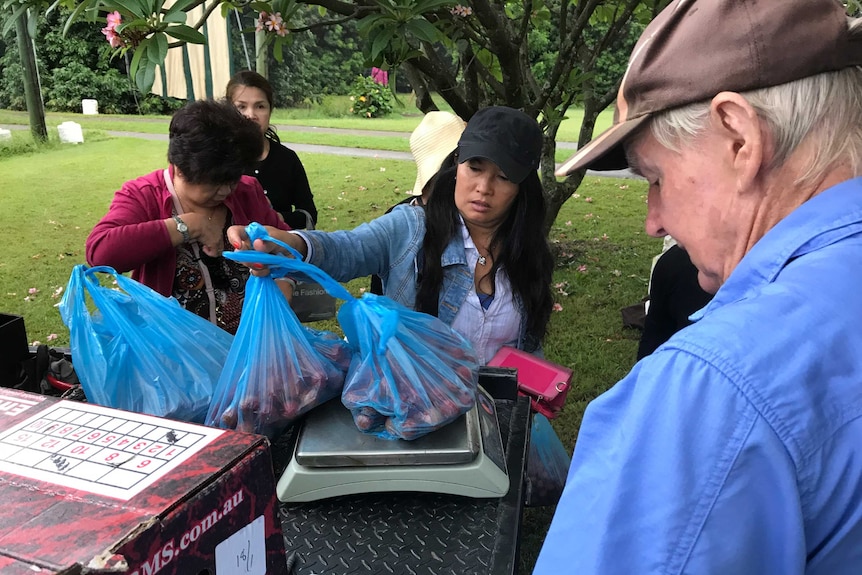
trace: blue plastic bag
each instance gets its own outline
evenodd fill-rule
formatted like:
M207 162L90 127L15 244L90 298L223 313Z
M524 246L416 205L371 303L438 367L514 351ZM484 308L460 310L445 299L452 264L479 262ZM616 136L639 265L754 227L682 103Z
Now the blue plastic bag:
M270 275L265 277L250 276L247 283L241 318L236 334L206 418L206 425L262 434L273 438L310 409L338 396L341 391L352 353L346 342L335 334L311 329L303 326L286 301L274 278L288 274L285 264L293 258L250 250L224 253L224 257L244 263L261 263L270 267ZM268 237L261 226L252 223L247 229L251 238Z
M526 505L532 507L556 505L563 491L572 459L560 440L548 418L542 414L534 413L531 429L530 447L527 465L527 485L525 501Z
M338 313L339 323L356 351L342 391L342 403L351 410L357 427L385 438L416 439L453 421L475 405L479 366L475 352L466 339L436 317L409 309L386 297L365 292L361 299L345 302Z
M198 423L203 422L212 394L234 337L208 321L181 307L174 298L168 298L106 266L89 268L79 265L74 268L59 307L61 317L70 331L72 353L76 371L88 400L99 405ZM97 274L106 274L116 281L118 290L102 286ZM92 313L88 307L88 297L96 309Z
M436 317L411 310L387 297L366 293L359 299L355 298L339 283L317 267L302 261L295 250L269 237L263 237L288 249L296 258L285 261L282 268L292 275L309 278L319 283L333 296L344 301L336 315L354 354L344 384L342 403L350 410L358 429L387 439L415 439L450 423L475 405L479 366L472 346L466 339Z

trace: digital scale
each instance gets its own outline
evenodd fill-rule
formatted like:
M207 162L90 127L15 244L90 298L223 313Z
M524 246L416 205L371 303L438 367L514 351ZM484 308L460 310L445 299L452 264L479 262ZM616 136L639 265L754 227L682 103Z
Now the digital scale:
M444 427L412 441L383 439L360 431L354 423L351 412L337 398L309 412L299 431L292 458L278 482L276 492L281 502L304 502L351 494L394 491L413 491L443 493L478 498L498 498L508 493L509 481L494 401L480 386L476 405L468 412Z

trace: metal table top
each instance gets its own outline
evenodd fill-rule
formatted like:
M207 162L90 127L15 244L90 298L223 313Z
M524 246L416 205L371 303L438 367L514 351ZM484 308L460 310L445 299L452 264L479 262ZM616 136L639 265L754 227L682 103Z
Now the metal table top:
M279 510L287 552L295 575L403 574L408 575L511 575L517 570L524 489L524 478L529 440L529 399L520 397L515 401L497 399L496 403L510 479L510 489L506 496L496 499L475 499L452 495L400 492L345 496L307 503L281 504ZM292 455L296 432L291 430L272 443L276 476L280 476Z

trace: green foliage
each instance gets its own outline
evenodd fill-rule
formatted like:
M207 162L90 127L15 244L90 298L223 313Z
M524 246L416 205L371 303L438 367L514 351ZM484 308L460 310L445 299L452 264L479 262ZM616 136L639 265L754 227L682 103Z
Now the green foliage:
M0 159L16 156L22 156L55 149L60 147L59 138L49 132L49 139L42 143L34 141L29 131L16 130L11 132L11 139L0 140Z
M368 76L358 76L351 87L350 96L352 106L350 111L355 115L367 118L374 118L384 116L390 114L393 110L391 90L386 86L381 85Z
M452 4L452 0L375 0L378 11L360 19L358 30L365 40L363 51L366 55L368 65L380 67L385 70L399 65L406 60L422 54L411 45L417 42L435 43L443 39L441 32L425 18L424 14Z
M8 49L0 59L0 108L6 108L14 110L26 110L26 106L23 77L23 69L18 58L17 49Z
M47 111L81 112L81 99L90 98L98 100L100 113L168 113L178 107L177 102L154 96L142 96L126 74L126 61L122 58L112 58L112 51L99 27L87 22L79 22L70 26L64 36L62 32L62 22L69 14L63 9L31 20L36 21L36 32L34 36L44 104ZM0 56L0 109L25 110L23 75L16 44L10 42Z
M608 48L601 53L596 61L591 89L599 97L614 89L616 82L624 75L627 65L629 56L637 40L645 28L645 24L634 22L626 26L624 32L617 36L611 43ZM585 31L585 39L588 45L594 45L607 32L608 24L599 23Z
M129 93L128 79L114 69L98 72L92 70L78 62L71 62L66 66L54 69L50 74L49 88L45 94L45 109L60 111L81 111L81 98L91 98L99 101L99 111L103 113L118 114L129 108L131 97Z
M171 97L166 98L150 93L139 98L137 103L138 113L145 115L172 115L173 112L184 106L187 101Z
M305 7L294 15L293 26L312 28L304 31L290 33L293 42L282 46L282 60L278 61L271 53L268 58L268 78L275 92L275 104L277 108L304 107L321 102L324 96L348 94L353 79L365 69L360 40L354 21L325 27L315 27L323 18L316 9ZM234 71L254 67L255 52L254 27L257 13L247 12L241 15L241 27L237 27L234 14L229 19L231 46L231 55Z
M204 44L206 39L202 33L186 24L186 10L190 8L192 0L181 0L166 6L165 0L83 0L67 18L65 28L68 29L86 15L91 22L96 20L98 14L119 13L122 20L119 24L108 21L109 37L114 39L115 55L120 56L132 52L130 67L130 75L135 78L135 82L141 93L149 93L154 82L156 66L164 62L170 41L179 41L187 43Z
M320 110L325 116L333 118L339 118L348 115L350 112L349 102L347 102L342 98L330 95L328 95L321 98L319 105Z

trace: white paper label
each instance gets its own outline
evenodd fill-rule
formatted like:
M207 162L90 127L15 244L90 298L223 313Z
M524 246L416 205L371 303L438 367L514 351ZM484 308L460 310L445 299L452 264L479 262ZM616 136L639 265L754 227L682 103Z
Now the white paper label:
M87 403L61 401L0 433L0 471L127 501L154 483L222 434L223 430L164 419L142 414L114 410Z
M262 515L216 546L216 575L266 575L266 567L265 526L264 516Z

